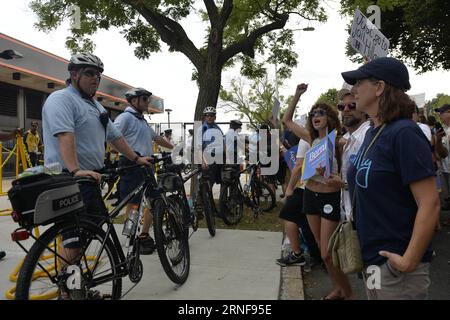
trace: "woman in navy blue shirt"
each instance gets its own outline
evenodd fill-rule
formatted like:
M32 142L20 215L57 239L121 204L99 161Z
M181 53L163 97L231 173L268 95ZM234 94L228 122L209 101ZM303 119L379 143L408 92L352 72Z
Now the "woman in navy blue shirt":
M365 274L368 299L427 299L430 282L429 270L432 253L430 245L439 213L439 200L435 180L435 172L433 167L431 146L421 129L410 119L416 105L405 93L410 87L408 70L401 61L391 58L377 58L356 70L342 73L344 80L354 86L357 109L367 113L373 121L374 125L367 133L363 144L358 154L351 160L347 176L351 194L356 193L356 207L354 211L354 218L361 246L364 263L367 268ZM364 155L373 138L380 132L378 138Z

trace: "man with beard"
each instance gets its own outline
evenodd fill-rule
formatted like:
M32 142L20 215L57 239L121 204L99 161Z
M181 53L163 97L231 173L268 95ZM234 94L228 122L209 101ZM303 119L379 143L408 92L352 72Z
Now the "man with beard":
M342 139L341 145L343 145L341 175L343 187L341 193L341 216L349 219L352 209L352 205L347 182L347 171L350 160L357 154L364 140L366 133L370 126L370 122L366 114L360 111L356 110L356 102L351 90L345 89L341 89L338 94L340 102L338 105L338 109L341 113L342 123L347 132ZM329 184L336 180L337 179L330 179Z

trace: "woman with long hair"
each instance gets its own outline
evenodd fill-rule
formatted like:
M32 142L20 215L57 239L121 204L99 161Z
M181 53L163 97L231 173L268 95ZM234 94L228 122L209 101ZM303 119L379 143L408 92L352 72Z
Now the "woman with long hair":
M321 253L322 258L325 264L333 286L333 290L323 299L350 299L354 298L352 290L347 276L340 270L333 266L327 249L329 240L339 223L340 219L340 187L335 185L328 185L326 180L318 169L316 175L307 181L304 194L304 211L307 216L308 222L313 233ZM304 84L297 85L295 94L284 116L283 120L288 128L294 132L297 136L309 143L312 147L318 143L323 139L333 130L340 132L341 128L337 112L334 108L324 103L317 103L312 107L308 117L306 128L296 123L292 119L296 106L302 94L307 91L308 85ZM331 174L338 175L341 159L339 153L339 149L336 143L336 152L333 162Z
M350 163L347 176L351 194L355 194L356 206L353 215L361 247L364 265L371 268L364 273L367 280L378 268L378 285L371 285L366 281L368 298L388 300L395 299L427 299L430 282L429 269L432 256L431 243L439 212L439 200L436 186L431 147L423 132L411 118L416 106L405 92L410 89L408 70L402 62L393 58L378 58L364 65L357 70L342 73L344 80L354 86L356 108L368 114L375 124L367 133L358 155Z

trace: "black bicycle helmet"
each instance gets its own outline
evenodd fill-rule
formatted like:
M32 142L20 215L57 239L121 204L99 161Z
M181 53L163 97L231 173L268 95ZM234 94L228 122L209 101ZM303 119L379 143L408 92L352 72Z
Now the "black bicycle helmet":
M104 65L102 61L97 56L90 53L79 53L81 54L76 54L72 56L68 65L68 70L70 71L76 68L85 67L92 67L96 68L102 73L104 70Z
M152 93L143 88L137 87L139 88L133 88L126 92L125 95L127 101L130 102L132 98L142 96L152 96Z

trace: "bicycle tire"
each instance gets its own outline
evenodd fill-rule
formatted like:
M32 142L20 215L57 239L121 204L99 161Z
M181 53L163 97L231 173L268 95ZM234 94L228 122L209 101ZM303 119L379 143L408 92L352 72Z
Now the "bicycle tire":
M188 239L188 230L183 222L183 205L176 196L167 197L168 207L161 198L155 202L154 220L154 232L156 247L161 264L166 274L171 281L177 284L183 284L187 280L190 269L190 253ZM172 248L174 252L171 252Z
M255 205L259 207L263 212L268 212L272 210L276 205L276 197L274 192L267 183L259 180L253 180L251 186L252 188L251 193L252 199ZM261 205L260 197L263 197L267 200L265 205Z
M25 258L18 277L15 295L15 300L26 300L30 299L30 288L32 285L32 279L36 276L36 272L44 272L39 264L42 266L46 250L48 250L53 241L56 247L57 237L67 232L75 232L85 239L89 239L87 247L91 245L96 238L100 245L103 241L105 245L103 252L107 252L105 257L110 261L112 275L116 275L119 271L119 259L117 249L110 238L105 240L106 233L102 229L88 221L80 220L77 222L69 220L54 225L43 233L32 246ZM107 287L111 286L111 294L101 296L114 300L120 299L122 290L122 278L115 278ZM83 286L85 290L82 294L78 294L77 299L88 299L89 294L93 292L91 288L101 289L99 287L91 286L93 279L86 279L88 273L84 272L82 278ZM78 263L83 260L88 264L85 266L81 265L81 270L94 267L88 263L89 258L86 254L86 248L84 248L82 255ZM52 290L60 291L63 282L67 276L61 273L58 279L58 284L52 283L57 287ZM53 256L55 263L54 269L49 265L49 270L58 270L58 263L56 257ZM100 258L97 267L104 264L104 258ZM61 254L62 247L58 246L59 254ZM42 271L34 271L39 267ZM75 300L74 296L70 296L71 300ZM100 298L100 294L97 294L96 299ZM94 252L103 253L95 249ZM56 271L56 278L58 275L59 271ZM97 289L96 292L100 293Z
M237 225L241 220L243 216L244 202L243 196L240 191L237 183L232 183L224 185L220 193L219 202L220 211L222 219L226 225Z
M207 182L201 184L201 188L203 204L204 208L205 216L208 230L211 237L214 237L216 233L216 229L215 214L216 211L213 197L208 183Z

